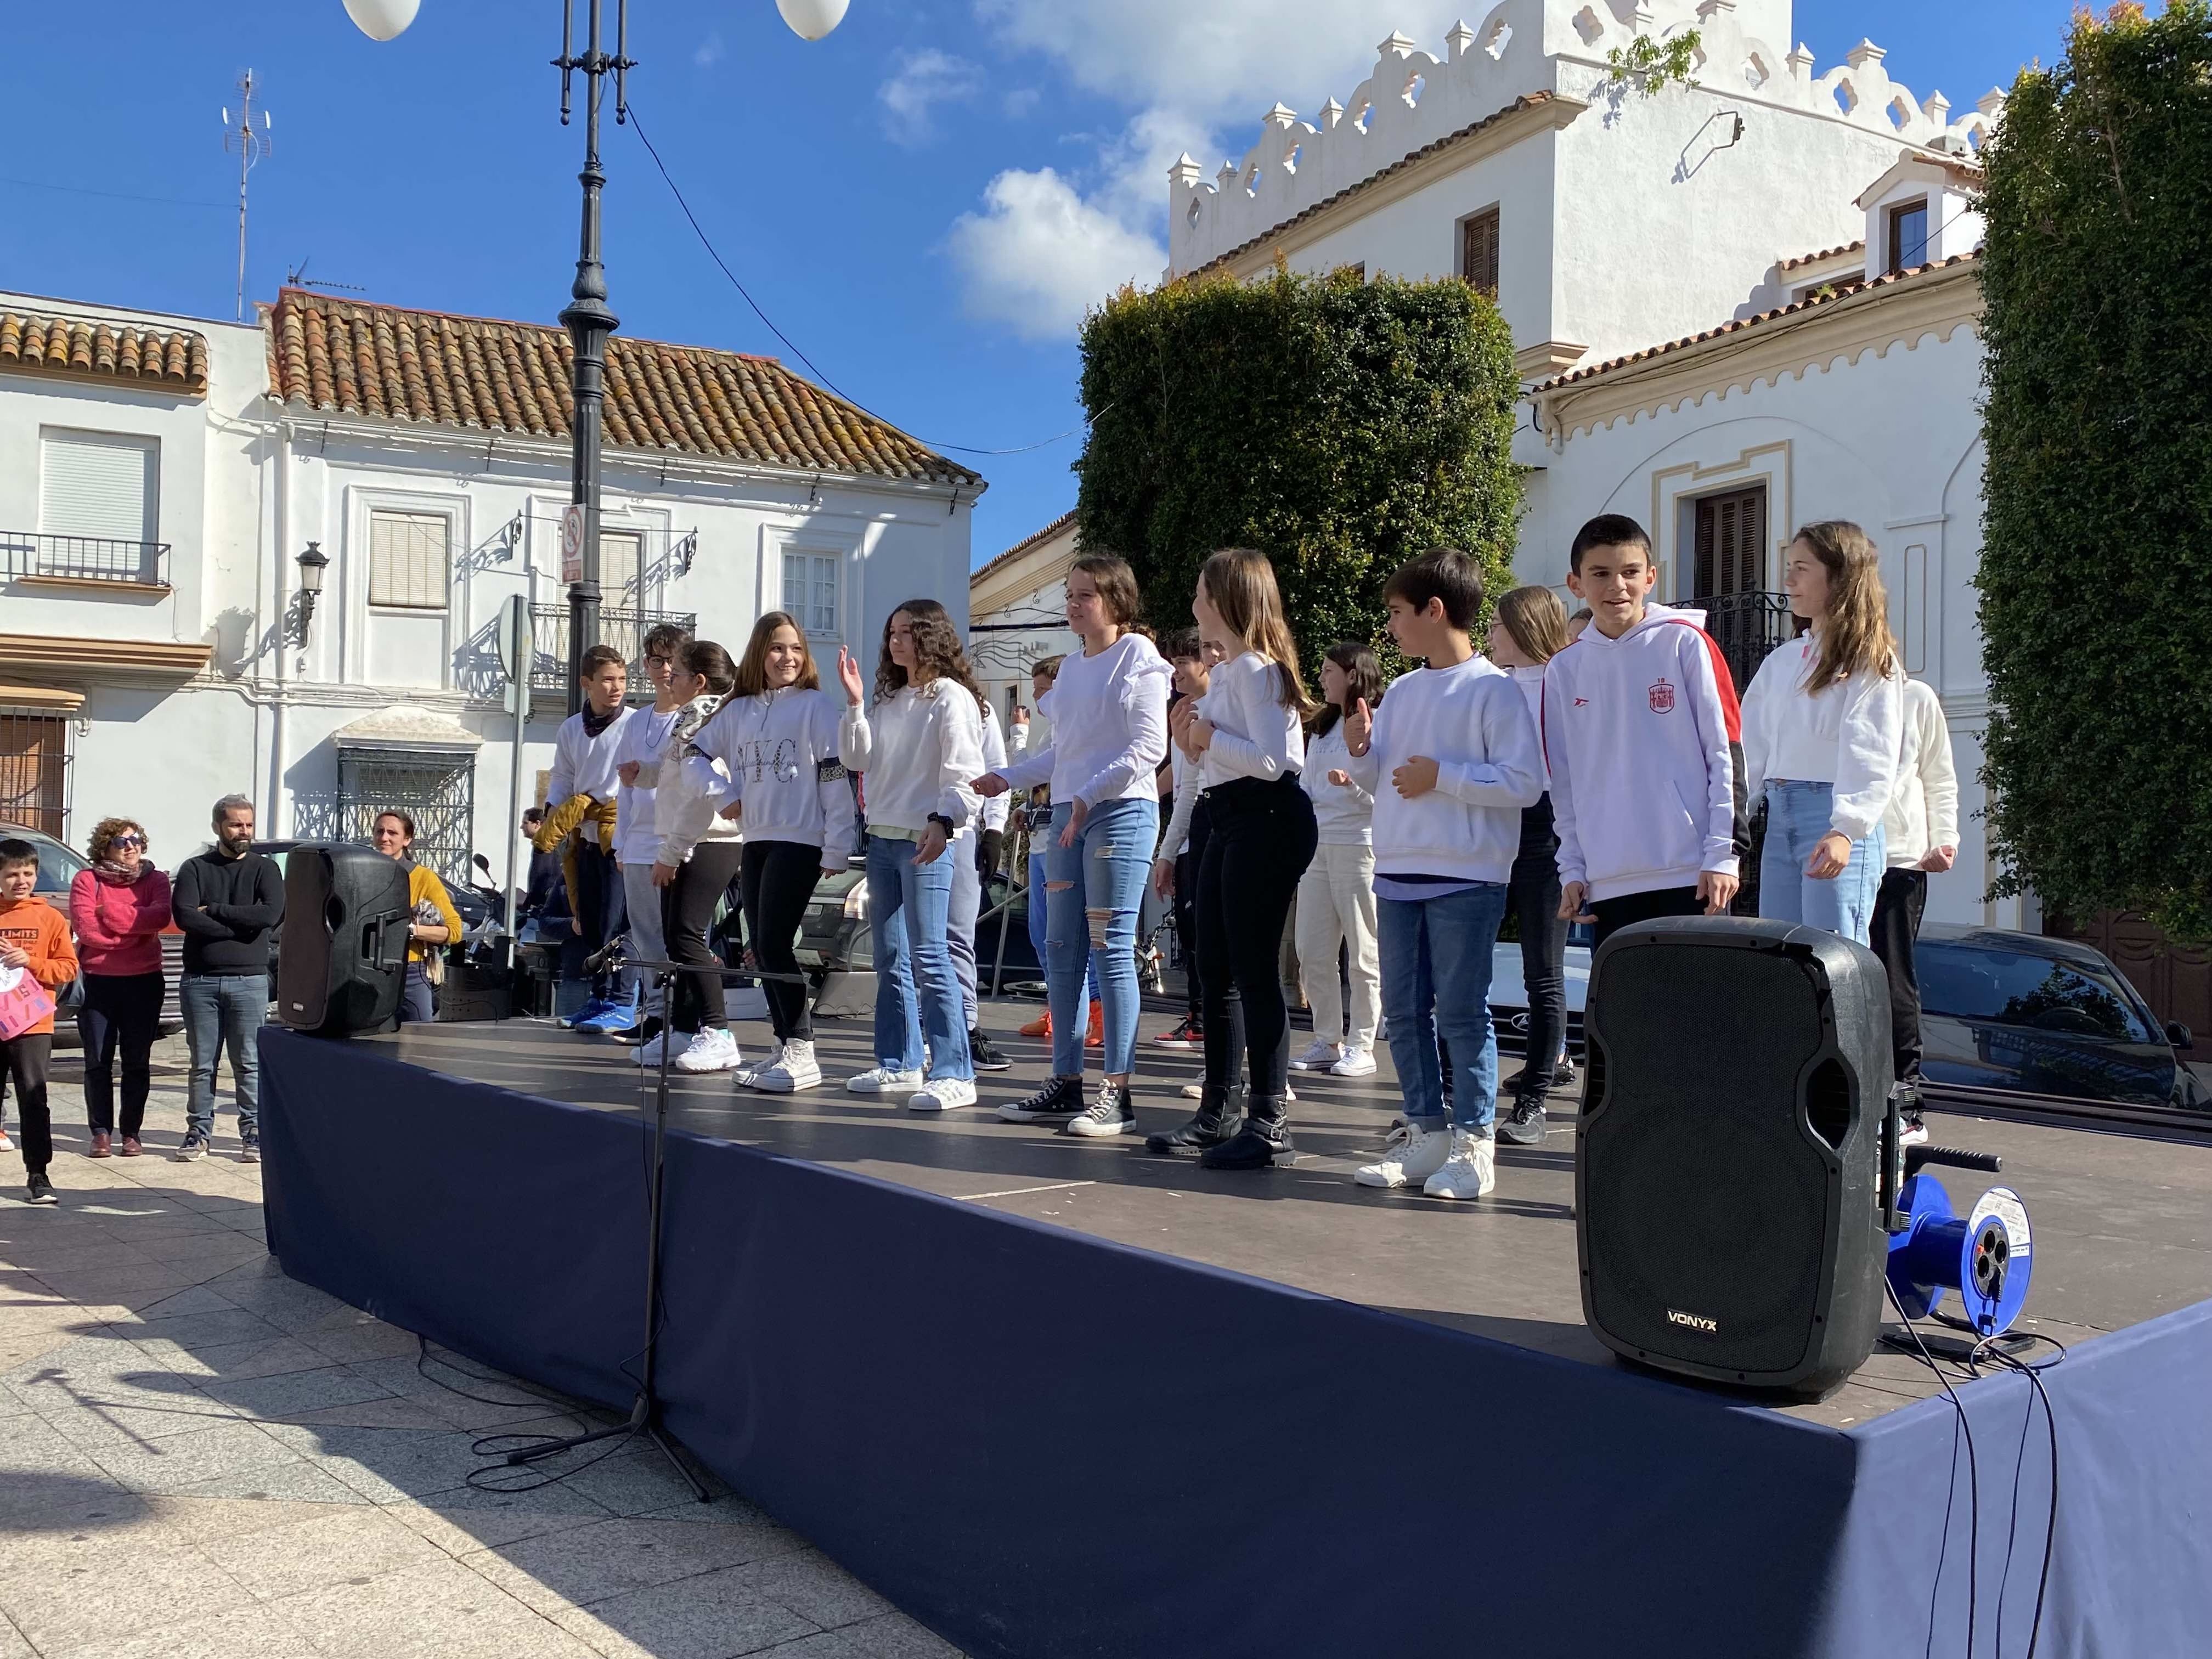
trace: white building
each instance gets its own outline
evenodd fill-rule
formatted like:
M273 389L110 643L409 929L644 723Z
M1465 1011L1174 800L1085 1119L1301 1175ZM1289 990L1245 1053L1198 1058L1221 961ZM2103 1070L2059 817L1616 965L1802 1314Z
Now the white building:
M565 590L559 582L559 518L568 500L568 342L558 329L362 304L289 289L249 327L0 294L0 817L34 823L80 843L94 819L114 811L144 820L167 866L204 842L212 799L238 790L258 804L263 838L361 833L377 806L404 804L422 821L422 842L450 874L483 849L498 867L508 843L509 739L493 625L508 594L535 598L537 715L527 730L523 799L535 799L567 697ZM738 653L762 612L783 607L803 618L826 677L842 643L872 669L884 621L902 599L941 593L963 622L971 508L982 481L766 358L616 337L609 354L603 542L604 636L633 654L653 620L678 618ZM309 617L296 558L313 542L331 562Z
M1876 539L1908 667L1938 688L1949 714L1962 781L1962 850L1956 874L1930 884L1930 916L2036 927L2033 901L1989 902L1978 775L1987 701L1975 615L1980 513L1978 217L1971 208L1974 149L2002 112L1995 92L1957 120L1940 93L1919 96L1889 78L1881 50L1866 42L1825 72L1791 39L1790 0L1505 0L1474 27L1455 27L1440 58L1392 35L1367 81L1306 121L1279 104L1266 117L1258 144L1209 180L1188 156L1170 173L1172 275L1362 267L1370 274L1462 277L1492 291L1516 341L1531 415L1516 438L1516 458L1531 470L1516 565L1522 580L1561 584L1575 529L1598 512L1627 512L1653 533L1664 599L1704 603L1733 659L1747 664L1788 626L1778 590L1781 556L1796 525L1830 516L1859 520ZM1644 94L1612 82L1607 52L1692 28L1700 32L1693 85Z
M1066 579L1078 554L1075 514L1071 510L991 560L971 574L969 601L972 621L968 649L979 682L1004 720L1011 723L1013 708L1035 702L1028 670L1036 661L1064 654L1079 644L1065 622Z

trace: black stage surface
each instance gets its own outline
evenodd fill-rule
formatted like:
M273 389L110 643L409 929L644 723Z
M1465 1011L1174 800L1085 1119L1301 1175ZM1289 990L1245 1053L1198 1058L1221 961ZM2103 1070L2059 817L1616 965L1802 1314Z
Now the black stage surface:
M1498 1191L1476 1205L1370 1191L1352 1184L1352 1170L1378 1151L1399 1101L1385 1052L1376 1077L1356 1080L1297 1073L1292 1122L1301 1156L1294 1169L1223 1176L1144 1153L1139 1139L1085 1142L995 1119L994 1106L1033 1089L1048 1066L1046 1046L1010 1034L1036 1005L994 1004L986 1008L1017 1068L979 1079L979 1107L935 1116L842 1092L842 1077L872 1064L864 1020L823 1021L817 1027L825 1085L797 1097L757 1094L720 1077L671 1076L671 1124L1104 1238L1462 1329L1598 1367L1616 1363L1582 1322L1573 1210L1573 1097L1555 1097L1551 1138L1540 1149L1499 1145ZM2021 1194L2035 1225L2036 1271L2023 1328L2073 1343L2179 1310L2212 1296L2212 1145L2200 1140L1929 1113L1935 1140L2003 1155L2002 1176L1937 1169L1962 1214L1985 1186L2003 1183ZM630 1049L532 1019L500 1024L416 1025L358 1044L395 1059L512 1091L625 1113L650 1108L653 1073L641 1071ZM1916 1358L1881 1350L1826 1401L1782 1408L1815 1423L1854 1426L1939 1391ZM1138 1061L1139 1127L1171 1127L1190 1108L1176 1091L1199 1074L1199 1055L1146 1044ZM1143 1034L1164 1028L1181 1011L1164 1003L1147 1011ZM764 1024L735 1027L750 1056L766 1043Z

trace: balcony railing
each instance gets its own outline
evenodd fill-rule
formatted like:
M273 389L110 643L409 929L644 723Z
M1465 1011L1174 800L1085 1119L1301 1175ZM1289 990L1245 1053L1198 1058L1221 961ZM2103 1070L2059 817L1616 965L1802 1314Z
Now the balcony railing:
M621 650L629 666L631 700L649 699L652 691L642 664L644 639L655 628L666 623L691 632L696 626L696 614L603 608L599 611L599 641ZM564 602L532 606L534 657L532 677L532 693L565 698L569 680L569 606Z
M1715 640L1731 672L1740 697L1747 688L1755 672L1769 653L1795 635L1796 627L1786 594L1759 591L1741 591L1722 595L1699 596L1680 602L1686 609L1703 609L1706 613L1705 631Z
M9 579L94 584L113 583L141 586L167 587L165 561L170 549L168 544L43 532L0 532L0 555Z

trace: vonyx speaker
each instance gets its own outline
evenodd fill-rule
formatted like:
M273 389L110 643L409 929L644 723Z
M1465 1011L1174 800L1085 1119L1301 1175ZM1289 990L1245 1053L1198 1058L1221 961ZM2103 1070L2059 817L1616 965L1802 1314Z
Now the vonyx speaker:
M1881 1145L1892 1071L1887 988L1881 964L1868 949L1823 930L1777 921L1719 917L1658 920L1622 929L1595 953L1585 1018L1588 1067L1577 1162L1577 1239L1585 1321L1609 1348L1642 1364L1693 1377L1812 1400L1831 1393L1867 1358L1879 1332L1887 1243L1881 1211Z
M372 848L346 844L309 844L287 855L286 915L279 941L276 1012L283 1025L321 1036L346 1036L395 1024L401 1001L412 911L406 867Z

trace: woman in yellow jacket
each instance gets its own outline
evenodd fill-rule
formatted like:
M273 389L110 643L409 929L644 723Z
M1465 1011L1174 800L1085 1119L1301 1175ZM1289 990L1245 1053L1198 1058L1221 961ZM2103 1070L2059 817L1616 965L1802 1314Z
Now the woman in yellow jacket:
M434 1017L430 979L425 964L430 954L461 939L463 925L439 876L427 866L412 862L410 852L416 830L410 814L388 808L374 819L371 839L377 849L409 868L409 894L414 908L400 1016L401 1022L431 1022Z

